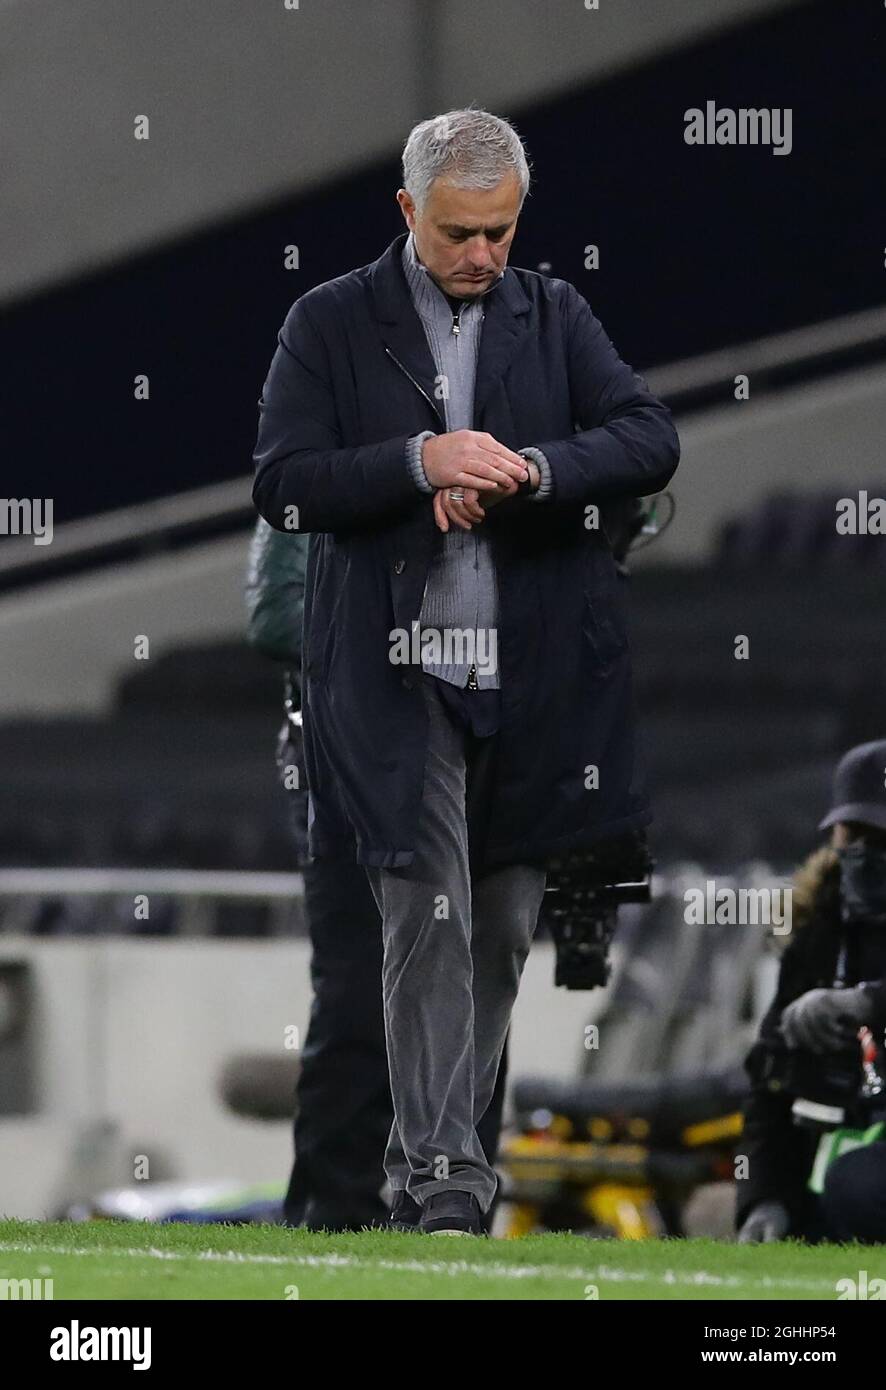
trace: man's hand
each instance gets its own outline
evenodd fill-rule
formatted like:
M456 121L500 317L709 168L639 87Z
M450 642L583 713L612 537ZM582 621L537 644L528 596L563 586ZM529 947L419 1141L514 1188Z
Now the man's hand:
M437 489L433 496L433 503L435 519L439 529L444 532L448 532L451 521L462 529L468 530L472 529L473 524L482 522L485 512L478 504L478 492L474 489L465 489L463 501L451 498L447 489Z
M471 530L473 524L478 524L483 521L486 512L490 508L513 494L513 490L505 491L499 488L493 491L479 492L475 489L465 489L463 500L454 499L450 497L448 489L437 490L434 495L434 509L438 527L444 532L448 530L448 522L453 521L463 529ZM530 463L530 475L536 465Z
M424 441L422 449L422 464L429 483L437 489L470 488L482 492L491 492L498 486L501 495L510 495L527 476L526 460L497 441L489 433L470 430L458 430L437 435Z
M864 989L858 987L846 989L814 989L806 992L787 1006L781 1016L781 1031L788 1047L805 1049L817 1053L841 1050L849 1044L861 1025L867 1023L871 1010L871 998Z
M738 1243L767 1243L785 1238L789 1225L789 1216L785 1207L778 1201L772 1200L759 1203L750 1211L737 1236Z
M485 510L510 496L511 492L504 493L499 489L494 492L488 491L478 495L479 504ZM537 490L541 481L541 471L533 460L524 460L533 492Z
M448 489L439 489L434 496L434 509L438 527L444 532L449 529L449 522L453 522L463 529L471 530L473 524L481 523L489 508L515 494L517 485L509 485L505 488L498 486L481 492L474 488L465 488L463 500L450 498ZM524 461L533 490L537 489L541 480L540 470L532 460Z

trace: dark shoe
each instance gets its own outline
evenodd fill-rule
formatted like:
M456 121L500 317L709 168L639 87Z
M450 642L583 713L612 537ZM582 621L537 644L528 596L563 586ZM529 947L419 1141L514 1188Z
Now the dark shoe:
M403 1189L394 1192L389 1221L389 1226L394 1229L402 1231L413 1232L418 1228L422 1210L421 1206Z
M484 1235L481 1209L477 1198L472 1192L452 1189L430 1196L423 1204L419 1226L420 1232L438 1235Z
M297 1224L313 1231L323 1231L341 1233L383 1228L387 1225L387 1214L384 1202L360 1207L350 1206L344 1201L309 1199L305 1204L301 1219Z

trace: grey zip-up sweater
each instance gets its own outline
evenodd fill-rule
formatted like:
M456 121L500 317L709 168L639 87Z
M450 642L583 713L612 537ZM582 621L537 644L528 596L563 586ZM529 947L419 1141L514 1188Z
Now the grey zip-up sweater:
M423 658L422 669L461 688L467 685L472 664L476 666L477 689L500 688L497 654L498 586L491 545L481 523L468 532L451 524L430 572L420 614L420 632L434 628L444 639L447 632L469 631L476 636L475 660L462 659L457 646L448 653L444 644L438 661L432 653ZM473 428L475 374L483 320L483 301L487 294L494 293L504 271L482 295L455 308L418 258L412 232L403 248L403 264L415 308L422 322L439 377L444 381L443 402L448 432ZM430 494L434 491L422 468L421 450L424 440L435 436L431 429L412 437L406 445L407 465L417 487ZM542 480L532 499L542 501L553 491L550 467L542 451L529 446L516 452L537 462Z

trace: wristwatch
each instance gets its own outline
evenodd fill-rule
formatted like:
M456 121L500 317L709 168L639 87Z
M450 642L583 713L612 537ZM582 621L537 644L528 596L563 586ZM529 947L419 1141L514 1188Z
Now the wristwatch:
M530 495L537 491L537 486L533 486L531 470L531 467L535 467L541 482L541 472L534 460L528 459L524 459L527 469L527 479L518 483L516 495L519 496Z

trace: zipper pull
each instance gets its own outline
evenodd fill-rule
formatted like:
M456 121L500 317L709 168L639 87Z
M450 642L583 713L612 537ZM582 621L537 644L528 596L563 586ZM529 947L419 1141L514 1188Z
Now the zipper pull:
M476 677L476 668L475 664L472 664L469 671L468 678L467 689L475 691L479 689Z
M457 336L460 334L460 327L458 315L454 314L453 316L452 333Z

